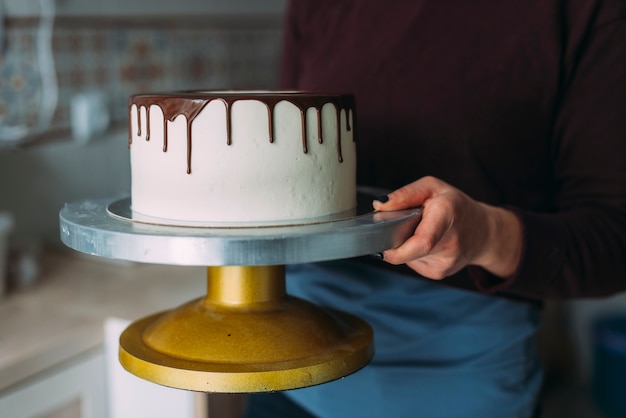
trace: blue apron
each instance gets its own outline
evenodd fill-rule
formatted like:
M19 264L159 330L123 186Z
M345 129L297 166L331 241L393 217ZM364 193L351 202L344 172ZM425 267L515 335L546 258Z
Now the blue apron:
M542 377L540 362L536 351L534 335L540 321L540 308L529 304L446 287L430 281L418 279L352 261L329 262L287 266L287 284L289 293L324 306L331 306L359 316L368 321L374 330L376 352L372 362L360 371L339 380L313 387L283 392L286 396L304 409L319 417L388 417L453 418L465 417L496 418L527 418L533 416Z

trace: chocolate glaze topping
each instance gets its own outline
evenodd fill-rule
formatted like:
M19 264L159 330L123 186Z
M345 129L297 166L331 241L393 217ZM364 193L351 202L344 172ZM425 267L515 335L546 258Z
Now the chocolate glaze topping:
M336 109L337 127L337 150L339 163L343 161L341 143L340 114L343 109L346 115L346 127L348 131L352 130L350 123L350 111L354 115L355 104L353 96L349 95L308 92L292 92L270 91L266 92L202 91L189 91L161 94L145 94L131 96L129 100L129 108L135 104L138 124L137 135L142 135L141 107L146 108L146 131L145 140L150 141L150 105L160 106L164 116L163 152L167 152L168 146L168 136L167 121L173 122L179 115L184 115L186 119L187 139L187 173L191 173L192 138L191 127L194 120L204 107L214 100L218 100L224 103L226 110L226 117L227 145L232 145L231 126L232 117L231 112L233 104L240 100L256 100L262 102L267 107L268 115L268 143L274 143L273 112L276 104L282 101L288 101L294 105L300 110L301 118L303 153L307 153L306 111L310 108L316 109L317 119L318 143L323 143L322 132L321 109L327 103L332 103ZM132 134L129 117L129 148L132 143Z

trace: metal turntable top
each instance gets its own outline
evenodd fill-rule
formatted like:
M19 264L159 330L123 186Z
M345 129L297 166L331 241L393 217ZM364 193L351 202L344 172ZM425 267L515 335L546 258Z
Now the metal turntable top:
M133 218L129 198L116 198L84 200L68 204L60 211L61 241L70 248L85 253L110 258L150 263L197 266L210 266L233 265L252 266L301 263L348 258L376 253L399 245L413 233L421 218L421 208L390 212L375 212L370 208L371 197L360 196L359 200L367 202L357 208L355 215L317 222L292 225L274 225L230 227L209 227L165 225L141 221Z

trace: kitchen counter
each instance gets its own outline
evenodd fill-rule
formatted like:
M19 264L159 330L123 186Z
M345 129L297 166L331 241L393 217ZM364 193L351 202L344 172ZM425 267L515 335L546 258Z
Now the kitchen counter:
M4 295L0 302L0 392L42 372L68 361L78 355L101 347L104 341L103 322L108 316L133 320L161 310L170 309L190 300L203 296L206 290L206 269L202 267L188 267L120 262L60 250L45 252L40 258L40 276L38 282L30 287Z

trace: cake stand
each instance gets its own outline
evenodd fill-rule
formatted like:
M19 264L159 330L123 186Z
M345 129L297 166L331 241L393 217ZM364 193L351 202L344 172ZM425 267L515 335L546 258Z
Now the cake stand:
M129 198L85 200L66 205L60 212L61 240L72 249L97 256L140 262L207 267L207 295L174 309L150 315L131 324L120 337L119 359L124 368L141 378L163 385L193 391L235 393L276 391L299 388L323 383L343 377L365 366L373 355L373 331L366 322L348 313L321 307L287 294L285 288L285 265L348 258L377 253L400 244L412 234L421 217L420 208L393 212L375 212L371 210L371 197L359 195L359 208L352 214L302 224L250 226L183 226L156 224L133 217Z

